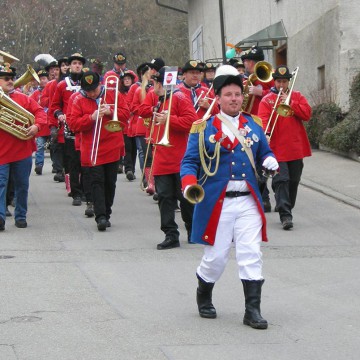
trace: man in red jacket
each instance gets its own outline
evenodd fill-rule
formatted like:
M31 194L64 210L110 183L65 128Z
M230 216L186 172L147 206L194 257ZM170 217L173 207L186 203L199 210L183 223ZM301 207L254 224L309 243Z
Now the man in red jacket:
M26 220L29 183L29 179L32 163L32 153L36 148L34 137L46 124L46 114L40 105L34 100L14 89L14 85L15 69L5 62L0 68L0 87L5 95L29 112L35 116L35 123L27 128L27 133L29 140L20 139L10 132L3 130L2 125L0 128L0 137L1 141L0 152L0 230L5 230L6 208L6 191L9 179L9 172L12 171L14 188L16 195L16 203L14 215L16 228L26 228L27 224Z
M139 115L145 118L152 118L155 122L154 131L155 147L153 153L153 173L155 181L155 187L158 194L158 204L160 212L161 224L161 229L165 235L165 240L157 245L158 250L170 249L180 246L178 226L175 220L175 210L177 207L177 201L180 201L181 216L184 222L188 235L187 239L190 241L190 237L192 225L193 206L183 197L181 189L180 172L180 165L186 149L189 132L194 121L198 119L192 104L181 91L175 90L172 94L163 87L165 71L165 66L158 73L152 76L154 83L154 92L149 92L144 101L139 108ZM169 131L168 138L170 146L155 145L164 137L165 128L167 120L169 123ZM169 110L169 103L172 95L171 107Z
M114 112L117 111L117 116L123 128L130 114L129 108L120 93L115 94L115 91L108 91L104 100L105 92L105 88L101 85L99 74L89 71L84 73L81 82L81 86L80 95L75 98L71 107L71 127L75 133L81 132L81 165L89 168L90 177L95 216L98 230L102 231L111 226L110 219L115 192L120 157L124 154L124 141L122 131L110 132L104 127L108 121L112 120ZM115 98L117 95L117 109L114 111ZM99 134L98 142L96 134Z
M285 102L288 96L289 89L289 80L293 77L286 66L282 65L276 68L273 76L275 83L275 87L271 88L270 93L263 98L260 104L258 114L261 118L263 122L263 127L266 131L269 120L268 134L275 127L270 141L270 146L276 157L279 163L280 171L273 179L272 186L275 193L276 207L279 212L281 222L284 230L288 230L293 228L293 221L292 210L295 205L297 195L297 191L303 168L303 158L311 155L311 148L303 122L309 121L311 116L311 108L306 99L299 91L292 91L290 102L291 112L290 116L284 117L279 115L275 112L270 120L271 114L279 92L282 88L282 95L280 95L279 104Z

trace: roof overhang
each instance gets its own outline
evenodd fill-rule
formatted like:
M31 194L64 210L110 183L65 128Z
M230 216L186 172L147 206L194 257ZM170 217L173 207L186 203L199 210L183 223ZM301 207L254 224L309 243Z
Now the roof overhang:
M288 37L287 33L282 20L278 22L269 26L246 38L236 44L236 47L245 48L250 47L255 44L265 49L268 48L272 48L277 45L277 42L281 40L286 40Z

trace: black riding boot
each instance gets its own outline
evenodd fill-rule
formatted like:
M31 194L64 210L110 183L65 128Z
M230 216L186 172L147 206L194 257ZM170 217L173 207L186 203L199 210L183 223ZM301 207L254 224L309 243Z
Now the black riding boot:
M216 315L216 310L213 305L212 302L212 291L215 283L208 283L203 280L198 274L196 274L198 279L197 297L196 298L198 306L199 314L201 317L206 318L216 318L217 314Z
M261 294L261 288L265 280L241 280L243 284L245 299L245 314L243 320L243 324L248 325L255 329L267 329L268 325L266 320L262 318L260 310Z

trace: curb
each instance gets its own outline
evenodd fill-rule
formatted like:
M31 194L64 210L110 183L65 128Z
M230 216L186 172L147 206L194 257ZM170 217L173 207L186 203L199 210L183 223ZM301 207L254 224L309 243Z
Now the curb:
M302 179L300 182L301 185L308 188L321 193L336 200L340 201L344 203L360 210L360 201L349 197L345 195L340 193L334 189L330 189L326 187L307 179Z

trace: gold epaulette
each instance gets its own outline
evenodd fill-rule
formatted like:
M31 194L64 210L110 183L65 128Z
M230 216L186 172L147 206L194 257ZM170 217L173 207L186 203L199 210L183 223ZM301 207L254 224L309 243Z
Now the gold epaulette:
M206 127L206 120L202 119L198 119L200 120L196 120L192 125L191 130L190 128L190 133L199 133L204 131Z
M261 127L263 126L262 121L263 120L259 117L253 114L247 112L243 112L243 114L245 114L251 116L255 122L256 123Z

